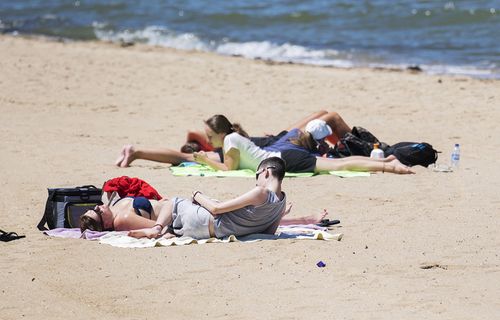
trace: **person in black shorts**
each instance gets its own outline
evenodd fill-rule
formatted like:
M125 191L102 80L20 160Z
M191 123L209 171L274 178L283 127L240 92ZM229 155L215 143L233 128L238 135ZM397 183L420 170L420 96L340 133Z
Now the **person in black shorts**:
M400 162L393 156L381 159L375 159L359 156L353 156L339 159L319 157L319 148L325 138L332 134L333 130L324 120L316 119L309 122L304 131L297 129L293 129L269 146L260 148L250 141L240 127L231 123L224 115L215 115L206 121L206 133L211 144L224 150L223 163L210 159L205 152L195 152L193 155L196 162L202 163L218 170L255 169L258 163L265 157L278 156L285 160L287 172L313 172L317 173L338 170L365 171L377 171L404 174L414 173L411 169Z

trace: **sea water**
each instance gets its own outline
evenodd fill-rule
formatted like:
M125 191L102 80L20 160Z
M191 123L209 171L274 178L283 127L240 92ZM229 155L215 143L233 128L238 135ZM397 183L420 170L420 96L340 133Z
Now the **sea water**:
M295 0L257 1L240 0L224 1L206 1L192 0L180 1L158 0L153 1L117 0L108 1L19 0L15 1L0 1L0 33L17 35L32 34L79 40L92 40L136 42L181 49L215 52L224 55L233 55L277 61L341 67L364 67L405 68L418 65L424 72L470 75L475 77L500 78L500 0L448 1L375 0L367 1L315 0L299 1Z

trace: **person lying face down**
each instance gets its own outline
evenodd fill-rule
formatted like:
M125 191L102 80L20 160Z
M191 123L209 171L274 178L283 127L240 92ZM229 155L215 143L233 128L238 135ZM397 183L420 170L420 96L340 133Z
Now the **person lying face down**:
M368 157L354 156L343 158L328 158L318 157L318 141L324 140L333 131L326 121L320 120L314 120L313 126L306 125L312 128L311 132L294 129L290 131L273 144L265 148L260 148L248 139L247 135L240 127L233 124L224 115L215 115L206 121L206 133L210 142L214 147L223 149L223 162L215 161L203 152L195 152L193 156L195 161L209 166L217 170L226 170L247 169L256 170L258 162L270 157L280 157L286 162L286 172L314 172L318 173L339 170L364 171L377 171L404 174L415 173L392 156L381 159L373 159Z
M106 205L96 206L95 210L90 210L81 217L81 228L82 232L88 229L100 231L107 230L131 230L128 235L139 238L143 237L154 238L162 235L166 237L181 236L187 236L197 239L204 239L212 237L224 237L230 235L239 236L256 233L265 233L274 234L279 224L303 224L318 223L327 215L326 211L308 216L296 218L282 218L290 211L290 207L286 208L286 196L281 187L285 171L285 164L282 159L274 157L266 159L259 164L256 174L256 186L249 191L233 199L220 202L198 191L193 192L192 199L186 199L175 197L169 200L164 199L159 201L150 200L150 211L146 205L139 206L135 204L137 198L124 198Z
M206 130L189 130L186 139L186 144L182 146L180 152L176 150L167 148L153 148L151 149L137 148L131 145L126 145L122 147L121 152L114 164L120 167L127 167L134 161L140 159L172 164L176 165L186 161L194 161L193 156L193 152L207 151L203 154L218 162L223 162L223 157L220 148L215 148L211 145L207 135L211 132ZM268 135L248 138L260 148L264 148L273 144L292 129L299 129L303 130L310 121L314 119L319 119L327 123L333 132L327 138L329 142L335 144L338 138L342 136L347 132L351 132L352 129L347 125L342 117L337 112L328 112L325 110L321 110L308 115L289 126L276 135ZM226 119L228 124L234 129L241 128L238 124L231 123ZM237 131L244 136L248 135L241 130ZM225 120L222 117L218 120ZM216 117L210 118L216 120ZM208 124L206 120L205 124Z

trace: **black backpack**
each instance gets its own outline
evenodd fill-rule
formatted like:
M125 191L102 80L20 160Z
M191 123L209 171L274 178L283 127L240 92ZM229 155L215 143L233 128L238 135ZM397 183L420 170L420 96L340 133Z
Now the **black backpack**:
M438 152L429 144L424 142L420 143L412 142L400 142L388 148L384 151L385 156L394 155L399 161L405 165L410 166L420 165L425 167L436 162L438 158Z

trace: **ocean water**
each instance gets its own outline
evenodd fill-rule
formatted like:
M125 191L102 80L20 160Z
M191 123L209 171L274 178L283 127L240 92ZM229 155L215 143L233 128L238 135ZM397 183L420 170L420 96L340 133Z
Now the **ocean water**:
M224 55L237 55L249 58L337 67L367 67L404 68L417 65L427 73L470 75L474 77L500 78L500 0L453 1L365 0L354 1L327 0L223 1L210 1L188 0L183 1L153 0L143 1L121 0L98 1L28 0L11 1L1 0L0 5L0 33L17 35L32 34L79 40L95 40L125 42L137 42L180 49L215 52Z

